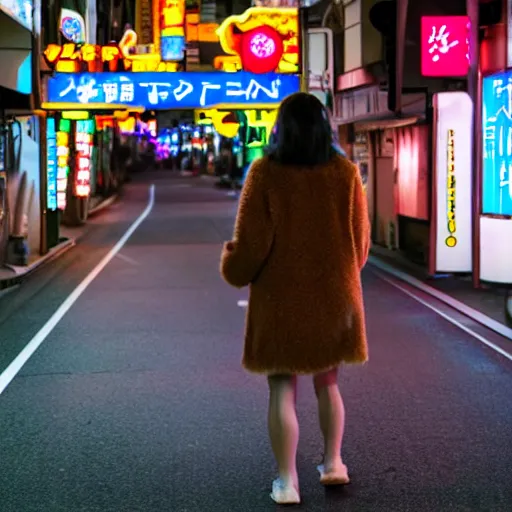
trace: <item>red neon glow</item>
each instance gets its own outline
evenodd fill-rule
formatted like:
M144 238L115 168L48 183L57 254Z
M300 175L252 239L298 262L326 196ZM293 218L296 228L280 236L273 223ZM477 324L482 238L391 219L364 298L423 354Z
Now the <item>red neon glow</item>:
M396 212L401 215L417 219L428 220L428 146L429 131L427 126L412 126L395 129L395 168L398 169L398 173L395 191L395 200Z
M421 72L423 76L440 77L453 77L466 76L469 68L469 18L465 16L423 16L421 20Z
M281 37L278 32L269 26L263 25L263 26L253 29L243 34L241 44L241 55L243 69L250 72L260 74L275 71L278 66L283 54L283 42Z

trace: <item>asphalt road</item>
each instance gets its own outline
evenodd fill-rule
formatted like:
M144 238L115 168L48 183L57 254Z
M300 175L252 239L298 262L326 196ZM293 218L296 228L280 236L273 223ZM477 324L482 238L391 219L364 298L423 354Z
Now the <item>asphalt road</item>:
M251 512L276 510L268 495L275 469L266 435L266 384L262 378L245 373L240 366L244 310L236 303L248 296L223 284L218 273L220 243L230 237L237 203L204 181L169 180L162 174L155 174L129 186L124 201L99 218L78 246L0 300L0 374L146 207L149 177L156 185L156 203L149 217L67 313L0 397L0 512ZM344 454L354 482L344 489L326 492L320 486L315 468L322 451L311 382L300 380L299 410L301 433L299 464L303 505L295 510L383 512L512 511L512 364L436 314L380 278L369 268L364 273L371 360L367 366L345 368L339 376L348 414Z

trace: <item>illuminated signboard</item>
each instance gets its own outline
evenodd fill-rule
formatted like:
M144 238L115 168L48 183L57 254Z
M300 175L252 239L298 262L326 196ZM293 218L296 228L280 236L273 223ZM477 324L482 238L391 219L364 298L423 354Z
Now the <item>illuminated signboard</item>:
M177 71L178 65L174 62L163 62L158 54L134 54L138 41L136 33L132 30L128 30L119 43L113 43L103 46L88 44L81 44L69 43L62 45L52 44L48 45L43 55L48 66L53 70L65 73L77 73L82 71L95 72L109 71L114 72L122 71L145 72L151 71L168 72Z
M58 210L57 195L57 152L56 129L55 119L49 117L47 120L47 208L52 211Z
M74 189L76 197L89 197L91 188L91 158L93 143L94 126L95 124L94 120L79 120L76 125L75 138L76 159L75 180Z
M108 103L142 107L152 109L183 109L206 108L222 105L239 105L278 104L287 96L299 90L299 77L295 75L282 75L271 73L260 75L242 72L236 74L215 72L196 72L192 73L84 73L72 75L64 73L57 73L48 79L48 103L79 103L83 104Z
M71 123L69 120L61 119L59 123L59 130L56 135L57 157L57 205L58 209L65 210L67 199L67 183L70 170L69 167L69 161L70 155L69 140L71 128Z
M163 61L180 61L184 59L185 55L185 0L159 0L159 6L160 52Z
M273 7L251 7L241 15L230 16L220 25L217 31L221 46L224 52L233 57L231 63L224 57L217 57L217 61L226 71L225 64L231 64L235 70L241 69L255 73L266 73L275 71L281 73L298 73L300 67L299 50L299 21L297 8Z
M469 68L469 20L467 16L422 16L421 21L421 72L423 76L438 77L453 77L466 76Z
M4 12L26 28L31 31L33 27L33 0L0 0L0 10Z
M75 11L63 8L60 15L60 31L68 41L76 43L83 43L86 39L86 26L83 17Z
M484 78L482 96L483 110L482 121L483 143L482 194L482 214L512 216L512 75L512 70Z
M435 272L470 272L472 268L472 133L473 112L472 101L466 92L442 92L434 95L434 106L436 114L435 137L435 203L436 221L434 226L436 237Z
M455 247L457 244L457 227L456 208L457 204L455 162L455 132L453 129L449 129L447 135L447 172L446 195L446 219L448 234L445 240L446 247Z

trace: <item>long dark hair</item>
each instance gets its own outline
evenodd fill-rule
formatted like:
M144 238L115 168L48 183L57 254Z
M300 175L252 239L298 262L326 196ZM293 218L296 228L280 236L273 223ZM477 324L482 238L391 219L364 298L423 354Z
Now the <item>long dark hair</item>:
M291 95L284 100L280 106L275 127L271 135L267 152L270 159L285 165L305 166L309 167L327 163L336 154L333 145L333 135L327 111L318 98L310 94L300 92Z

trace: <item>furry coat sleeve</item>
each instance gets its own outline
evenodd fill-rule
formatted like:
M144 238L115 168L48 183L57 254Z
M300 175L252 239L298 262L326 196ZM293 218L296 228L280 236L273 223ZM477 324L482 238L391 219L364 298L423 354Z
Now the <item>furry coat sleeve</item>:
M235 226L233 240L225 243L221 258L221 273L226 282L234 287L241 288L247 286L256 278L264 263L270 251L273 239L273 228L269 202L269 192L265 178L265 169L260 161L255 161L251 167L242 191Z
M351 221L354 249L358 259L360 270L364 267L367 261L369 255L371 232L367 202L360 173L356 172L353 181L350 213L351 217Z

